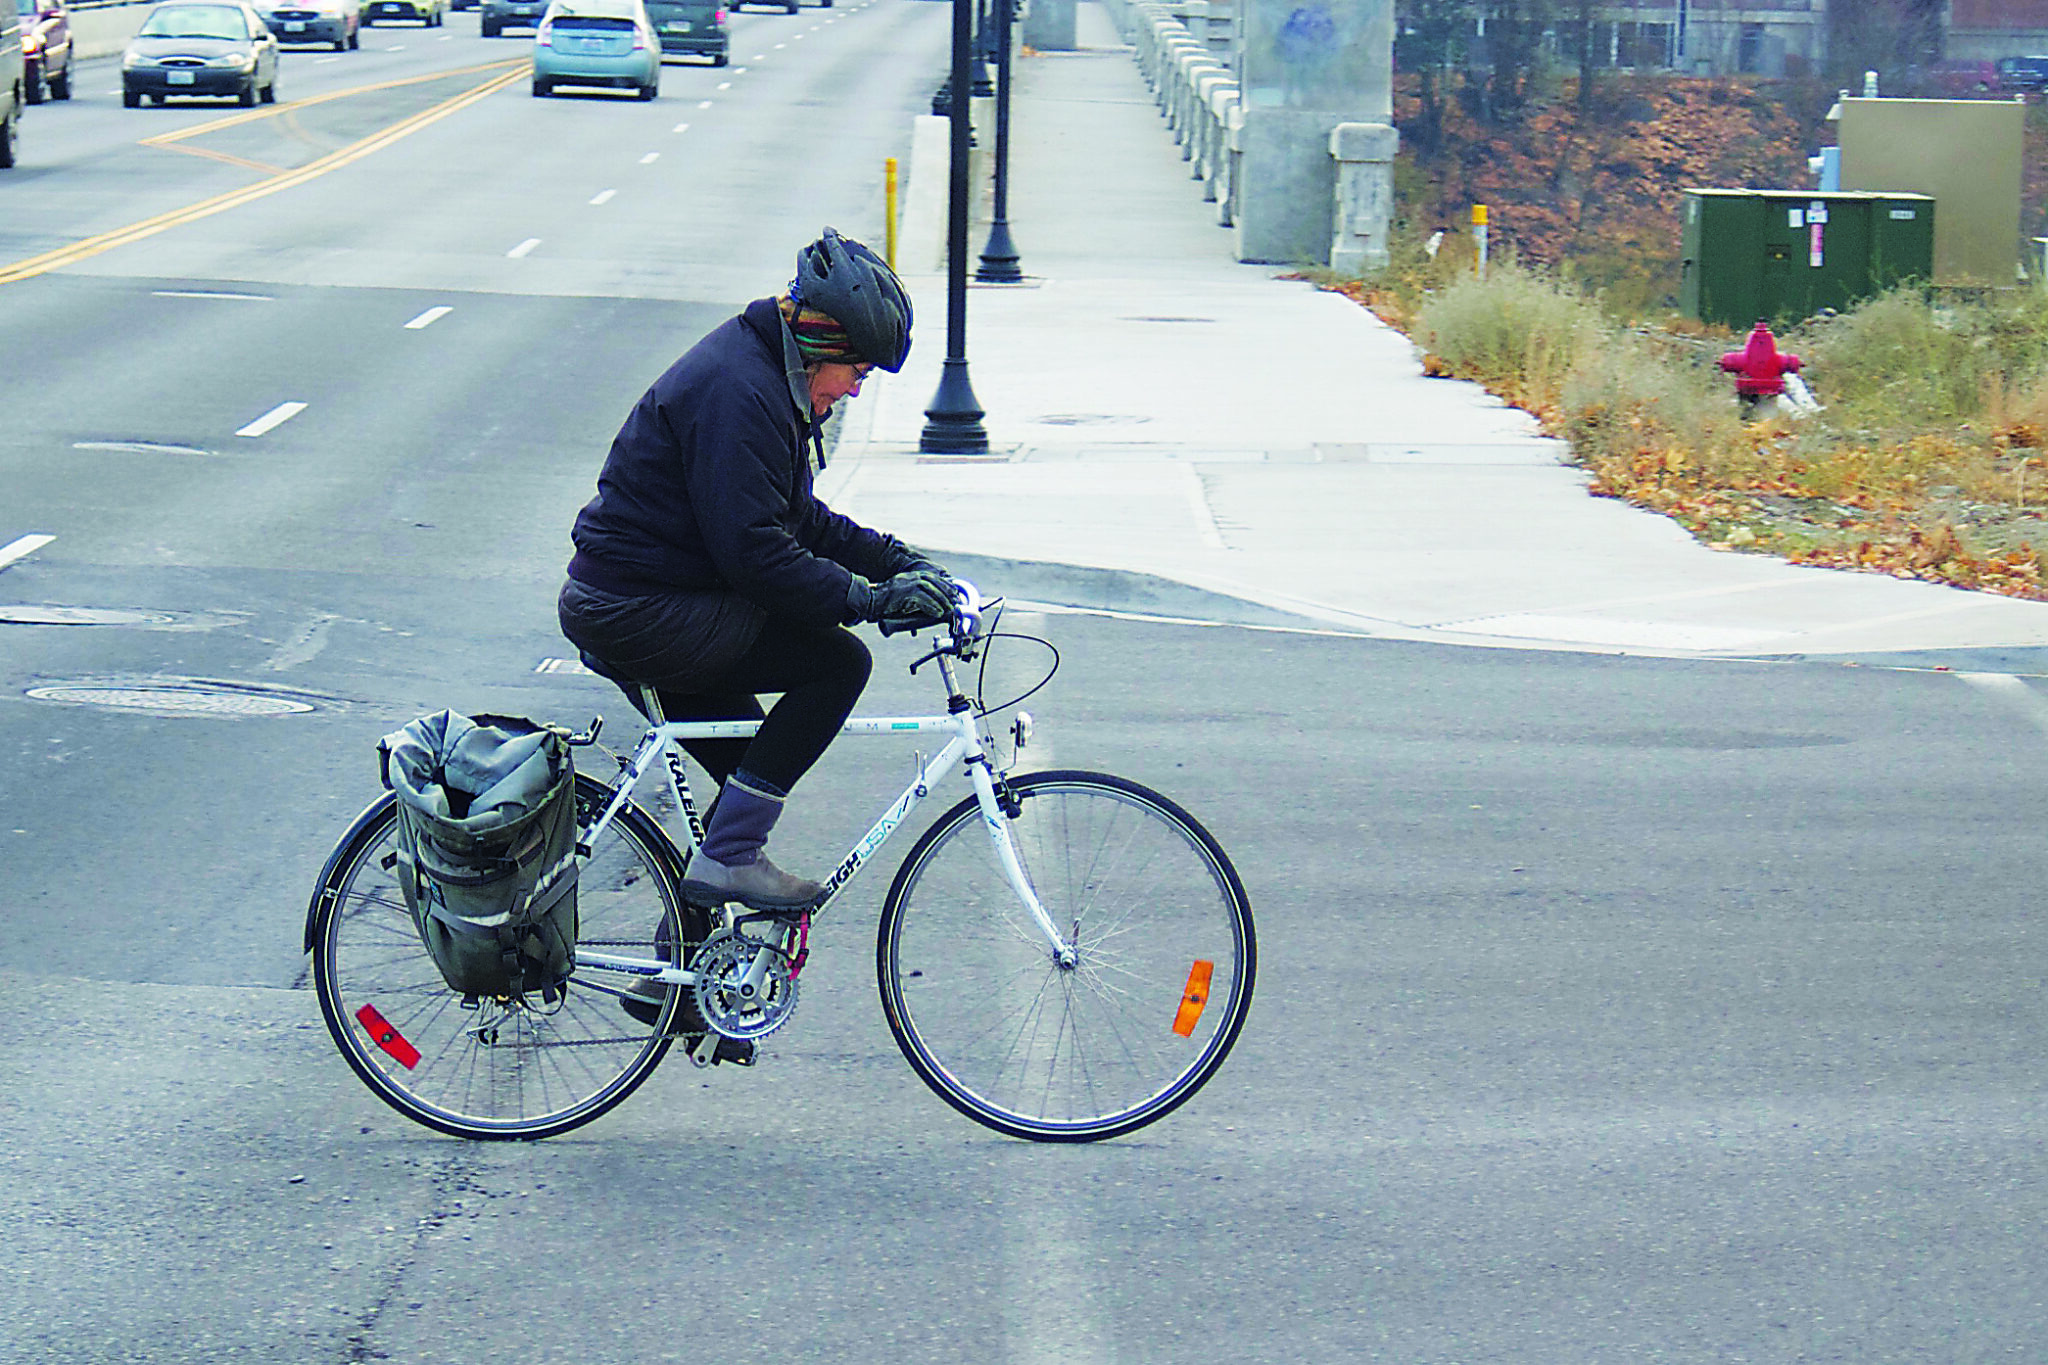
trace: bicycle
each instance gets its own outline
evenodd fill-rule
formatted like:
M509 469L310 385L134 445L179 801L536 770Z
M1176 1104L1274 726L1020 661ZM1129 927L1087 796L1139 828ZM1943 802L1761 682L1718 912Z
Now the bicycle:
M374 1093L405 1116L440 1132L472 1139L543 1139L583 1125L623 1102L682 1040L699 1066L711 1064L721 1038L763 1039L787 1024L796 1006L813 914L829 905L952 769L961 769L975 788L924 830L898 868L880 914L875 962L884 1015L905 1058L923 1081L957 1111L1003 1134L1040 1141L1095 1141L1128 1133L1171 1113L1217 1072L1241 1031L1253 996L1256 950L1251 908L1235 869L1216 840L1175 802L1133 781L1091 771L998 769L987 721L1050 682L1059 658L1029 692L992 709L981 702L987 647L998 635L1001 604L961 582L955 617L910 670L934 663L948 701L945 715L849 718L843 735L945 736L942 747L837 865L811 908L792 913L689 905L680 892L685 864L703 836L677 740L751 736L759 721L667 722L647 690L650 726L609 783L578 770L579 942L568 984L540 996L466 1001L447 987L422 945L399 888L393 795L373 801L329 854L309 906L304 939L325 1021L344 1058ZM633 794L656 773L684 829L681 848ZM1018 751L1028 746L1033 721L1020 710L1008 732ZM980 657L974 699L962 693L955 669ZM595 744L601 717L571 743Z

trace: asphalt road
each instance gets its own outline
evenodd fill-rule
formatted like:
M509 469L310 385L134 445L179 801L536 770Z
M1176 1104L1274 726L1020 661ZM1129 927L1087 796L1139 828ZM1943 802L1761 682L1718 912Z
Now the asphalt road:
M532 100L517 82L304 182L0 287L0 534L57 538L0 573L0 1062L10 1097L0 1163L0 1361L821 1360L860 1362L2030 1361L2048 1335L2037 1233L2043 1221L2040 697L2028 680L1805 663L1706 663L1408 645L1293 630L1013 612L1062 651L1030 761L1124 772L1181 799L1233 852L1260 918L1260 990L1238 1051L1190 1105L1129 1140L1046 1148L985 1134L922 1090L880 1020L870 970L877 872L818 931L801 1013L754 1071L671 1064L612 1117L545 1145L479 1147L433 1136L381 1107L335 1057L303 980L303 900L326 847L375 788L375 739L443 705L624 723L624 703L597 680L558 672L552 602L569 525L621 414L674 352L779 276L819 222L873 231L883 156L901 155L944 44L944 7L884 0L870 6L736 17L734 69L669 69L661 101ZM478 88L490 71L386 88L190 137L241 162L135 142L236 111L121 111L96 67L74 102L31 112L79 141L38 137L0 229L3 266L304 168ZM886 741L847 742L808 781L776 841L792 866L824 866L906 776L910 756ZM381 28L342 62L288 58L286 99L507 59L456 15L447 44ZM184 679L245 708L185 715L38 699L63 684L140 688ZM874 711L921 706L909 641L875 641ZM986 588L1085 598L1087 578L984 562ZM1037 652L1001 645L989 690L1035 677Z

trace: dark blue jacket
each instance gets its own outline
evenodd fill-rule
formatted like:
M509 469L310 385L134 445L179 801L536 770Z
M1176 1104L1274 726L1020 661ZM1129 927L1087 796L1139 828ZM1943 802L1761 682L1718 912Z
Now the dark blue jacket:
M570 577L606 592L639 596L708 589L728 590L767 613L818 626L843 623L850 571L878 580L890 576L899 550L896 543L832 511L814 496L809 452L811 414L794 401L791 366L799 364L773 300L762 298L705 336L661 376L638 401L611 445L594 497L575 519Z

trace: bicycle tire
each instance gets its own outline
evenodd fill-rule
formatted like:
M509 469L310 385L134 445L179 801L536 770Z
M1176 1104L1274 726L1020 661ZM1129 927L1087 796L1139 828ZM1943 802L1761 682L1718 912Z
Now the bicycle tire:
M878 932L877 975L885 1016L905 1058L929 1087L965 1116L1005 1134L1038 1141L1081 1142L1117 1137L1155 1122L1191 1098L1221 1067L1248 1015L1256 971L1256 940L1250 905L1236 872L1217 841L1179 805L1138 783L1102 773L1057 769L1018 776L1008 782L1020 805L1007 827L1035 891L1060 931L1074 935L1079 961L1063 967L1001 869L972 795L942 814L906 855L886 898ZM1197 963L1210 963L1206 987L1196 990Z
M602 972L572 976L559 1003L487 1002L472 1010L447 985L422 944L395 879L396 800L387 792L365 810L329 856L309 907L305 941L313 956L313 979L327 1027L343 1057L373 1093L411 1120L446 1134L477 1140L541 1139L595 1120L621 1102L655 1070L671 1045L683 990L668 990L648 1023L629 1016L617 996L627 979ZM650 816L629 801L578 870L579 945L674 962L704 935L703 914L686 907L679 893L681 856ZM580 772L576 780L579 826L613 793L604 784Z

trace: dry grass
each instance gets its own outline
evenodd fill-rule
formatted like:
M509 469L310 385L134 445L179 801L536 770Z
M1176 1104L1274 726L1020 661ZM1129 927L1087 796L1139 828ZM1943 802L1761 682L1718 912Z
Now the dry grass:
M1794 561L1868 570L2048 600L2048 290L1937 298L1900 290L1845 313L1789 328L1780 344L1799 355L1825 411L1800 420L1739 421L1730 380L1715 364L1740 338L1695 325L1627 326L1578 288L1544 272L1496 262L1482 281L1464 261L1426 259L1418 253L1364 285L1336 285L1412 335L1432 372L1477 380L1569 440L1596 491L1671 515L1716 547L1777 554Z

